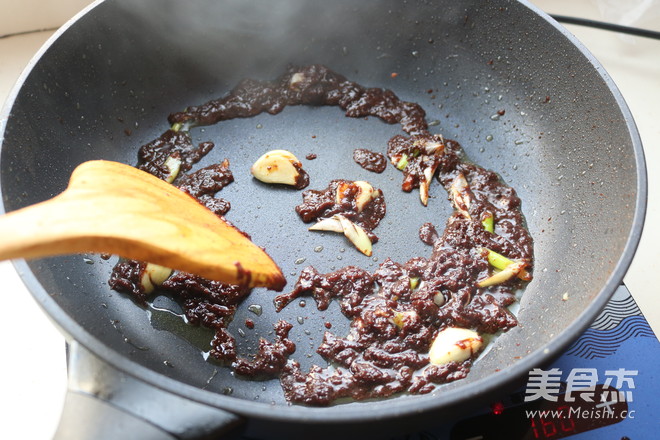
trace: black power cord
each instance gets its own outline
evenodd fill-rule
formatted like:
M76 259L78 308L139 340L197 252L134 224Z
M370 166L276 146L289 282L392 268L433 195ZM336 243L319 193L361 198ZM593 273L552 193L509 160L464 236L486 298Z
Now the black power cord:
M26 35L38 33L43 32L51 32L55 31L59 28L57 27L51 27L53 28L36 29L27 31L23 31L6 34L0 35L0 39L8 38L16 36Z
M581 18L551 14L550 16L557 21L562 23L578 25L596 28L638 36L660 40L660 32L610 23Z

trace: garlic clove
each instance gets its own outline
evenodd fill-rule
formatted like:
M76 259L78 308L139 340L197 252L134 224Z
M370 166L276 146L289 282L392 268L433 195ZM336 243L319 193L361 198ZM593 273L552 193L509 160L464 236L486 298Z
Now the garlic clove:
M359 189L358 193L356 197L355 202L358 213L363 211L364 207L370 202L374 199L380 196L380 191L374 189L372 185L365 181L355 181L354 183Z
M424 180L420 182L420 199L423 205L427 207L429 195L429 190L432 179L438 166L437 162L435 165L428 167L424 169Z
M272 150L261 156L253 165L250 171L255 178L265 183L271 183L284 184L294 186L298 184L301 173L299 171L302 167L301 162L291 152L284 150Z
M343 233L359 251L368 256L372 256L372 244L370 239L365 230L342 215L337 214L329 218L321 220L314 225L308 228L308 230L319 231L325 231Z
M381 194L379 190L375 190L372 185L365 181L356 181L352 182L343 182L339 184L336 190L335 203L340 204L347 195L348 190L352 188L357 188L355 199L355 205L358 213L362 212L365 206L374 199L380 196Z
M433 297L433 303L439 307L440 307L444 305L446 301L446 299L443 293L441 292L436 292Z
M327 231L332 232L343 233L344 230L341 223L334 215L332 218L323 219L319 221L314 225L308 228L308 230L317 231Z
M471 204L471 195L469 191L469 187L466 179L463 173L459 173L457 177L453 180L449 190L455 208L467 219L472 219L469 213L469 209Z
M439 365L443 365L452 362L463 362L471 357L482 349L484 343L483 339L479 334L472 330L455 327L448 327L439 332L436 336L431 346L429 353L429 359L432 364Z
M349 190L351 186L351 182L340 182L336 189L335 196L335 203L337 204L341 204L343 200L347 197L347 193Z
M305 78L305 77L304 73L300 72L295 72L291 77L289 81L289 88L293 90L300 90L300 85L304 82Z
M437 155L439 156L443 154L445 146L444 144L444 140L441 135L437 135L432 138L424 138L414 141L413 145L417 147L422 149L426 154L431 155Z
M344 235L349 239L358 250L367 256L372 256L372 244L370 239L363 228L340 215L336 215L342 226Z
M173 271L170 269L160 265L152 263L147 263L140 279L140 283L144 289L144 293L148 294L154 291L156 287L160 286L162 283L166 281Z

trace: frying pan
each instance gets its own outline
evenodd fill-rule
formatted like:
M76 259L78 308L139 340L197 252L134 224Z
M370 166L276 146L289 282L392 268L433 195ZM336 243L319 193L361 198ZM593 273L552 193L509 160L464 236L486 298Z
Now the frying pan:
M64 189L71 171L84 160L105 159L134 164L138 148L167 130L167 114L224 95L242 78L273 79L290 64L322 63L364 86L390 88L403 100L418 102L426 109L431 131L459 141L472 161L497 172L518 191L535 245L535 276L519 301L519 326L502 335L474 366L466 379L444 385L431 394L313 408L285 404L278 381L244 381L206 359L211 332L182 323L177 306L161 296L145 309L106 285L114 259L78 255L14 262L26 285L69 341L70 386L58 435L62 438L116 438L121 435L143 438L188 438L217 436L235 429L252 437L286 436L378 435L412 431L446 418L457 417L466 407L487 403L491 396L523 379L530 369L550 361L588 326L623 278L640 237L645 208L646 184L642 146L630 113L609 76L575 39L528 3L509 1L252 1L110 0L96 3L61 29L39 54L10 97L2 118L1 187L5 212L50 198ZM387 140L401 129L380 121L346 118L338 108L290 107L280 114L228 121L191 131L195 141L213 140L217 146L198 166L229 158L236 181L219 194L233 204L227 217L245 231L279 263L292 286L300 270L310 263L323 273L351 263L372 270L388 256L400 262L431 251L416 238L419 226L429 220L441 228L452 210L440 185L432 185L429 207L422 207L416 195L400 192L401 174L392 167L380 175L367 172L350 160L355 147L384 152ZM310 233L292 210L302 199L299 191L261 184L250 177L249 167L265 150L285 148L302 158L314 152L319 158L302 162L312 178L310 188L321 189L333 178L363 179L384 190L388 207L371 260L353 249L339 235ZM291 334L303 369L323 361L315 352L328 321L340 336L349 326L335 303L325 312L294 302L278 314L273 311L273 292L256 289L239 310L229 329L238 336L240 354L253 352L259 337L272 337L272 324L281 318L295 324ZM257 317L247 309L254 304L262 305L263 314ZM246 317L256 321L253 331L244 327Z

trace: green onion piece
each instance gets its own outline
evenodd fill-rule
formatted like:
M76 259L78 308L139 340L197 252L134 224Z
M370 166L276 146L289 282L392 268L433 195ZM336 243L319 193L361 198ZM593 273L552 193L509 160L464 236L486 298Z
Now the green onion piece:
M510 259L496 252L486 248L484 248L488 253L488 261L490 265L499 270L503 270L510 265L519 262ZM524 269L524 267L517 272L517 277L524 281L530 281L532 278L531 274Z
M415 290L419 285L420 280L419 277L410 277L409 280L411 290Z
M414 149L412 154L413 158L415 158L419 156L421 152L420 151L419 149Z
M497 269L502 270L514 262L510 259L496 252L486 248L488 252L488 263Z
M398 170L404 170L408 164L408 155L404 153L398 162L396 166Z
M170 129L175 132L178 132L183 126L184 125L178 122L172 125Z
M482 219L482 224L484 228L487 232L493 233L494 231L494 217L492 213L488 212L487 211Z

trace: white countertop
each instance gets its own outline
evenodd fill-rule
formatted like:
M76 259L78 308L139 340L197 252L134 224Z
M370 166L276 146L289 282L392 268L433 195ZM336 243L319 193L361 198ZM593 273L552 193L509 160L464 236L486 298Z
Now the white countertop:
M57 425L66 387L64 340L27 291L10 263L0 261L0 277L3 281L3 299L5 308L24 310L20 317L5 314L0 322L0 332L4 354L0 369L0 401L3 405L0 433L1 438L51 439ZM653 275L660 273L660 195L660 41L620 35L607 31L568 25L568 29L585 45L604 66L621 91L632 112L642 137L648 168L649 196L646 226L638 251L626 277L625 282L656 334L660 334L660 310L657 306L660 290ZM0 15L0 37L9 34L18 34L0 39L0 104L4 101L21 72L41 46L52 34L55 29L91 2L87 0L0 0L0 10L11 12ZM611 21L628 19L626 12L612 9L642 2L605 0L535 0L531 2L549 13ZM633 23L625 23L660 31L660 6L651 1L652 7ZM26 313L34 316L31 325L23 325L22 320Z

